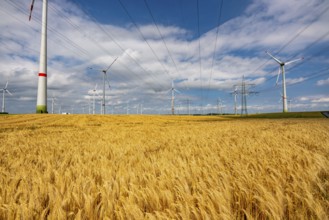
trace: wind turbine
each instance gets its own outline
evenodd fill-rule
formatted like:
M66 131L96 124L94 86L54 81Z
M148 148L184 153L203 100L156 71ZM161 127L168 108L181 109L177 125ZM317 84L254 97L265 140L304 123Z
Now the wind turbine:
M102 114L102 106L103 102L101 101L97 103L100 104L100 114Z
M53 93L52 100L52 114L54 114L54 106L57 99L56 96L55 98Z
M42 19L41 41L40 56L38 82L37 103L36 109L36 113L48 113L47 108L47 16L48 0L43 0ZM34 0L32 0L31 5L29 17L29 20L31 20L32 13L34 5Z
M140 115L143 115L143 103L140 103Z
M106 113L105 104L105 80L107 80L108 81L108 85L109 83L107 76L107 72L110 68L116 61L119 58L117 57L108 67L107 69L103 70L102 71L104 75L103 76L103 93L102 108L102 114L105 114ZM110 85L109 86L110 88Z
M291 102L294 102L294 99L287 99L288 104L288 108L292 111Z
M97 91L97 84L96 84L94 89L92 90L93 92L93 108L92 111L94 115L95 113L95 95L98 94Z
M5 111L5 93L7 93L11 95L12 95L7 88L8 86L8 81L7 81L5 86L2 90L1 88L0 91L4 92L3 93L2 104L2 113L6 112Z
M174 107L175 92L180 93L180 91L179 91L174 88L174 82L172 79L172 88L168 91L171 91L171 111L173 116L175 114Z
M129 102L127 102L126 105L126 115L130 114L129 113Z
M105 81L107 81L109 86L110 88L110 86L107 76L107 72L110 68L116 61L118 58L119 57L115 58L113 62L109 65L107 69L100 70L102 73L103 71L103 97L101 107L101 114L105 114L106 109L105 108L105 91L106 93L105 87L106 89L105 84L106 84ZM89 67L88 69L94 69L90 67Z
M85 103L81 105L82 109L82 113L85 114L87 114L85 110L86 109L90 108L89 107L89 103ZM89 113L90 115L90 112Z
M285 73L284 66L295 62L301 60L305 59L304 58L300 58L290 61L285 62L281 61L277 58L275 57L267 51L265 52L272 58L280 65L277 77L276 84L277 86L280 74L281 71L282 77L282 86L283 92L282 90L283 96L282 94L283 108L283 112L288 112L287 98L286 89Z

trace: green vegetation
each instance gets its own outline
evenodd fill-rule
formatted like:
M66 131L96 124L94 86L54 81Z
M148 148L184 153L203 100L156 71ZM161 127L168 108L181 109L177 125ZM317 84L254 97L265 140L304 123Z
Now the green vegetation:
M271 119L290 118L324 118L324 116L320 113L322 112L290 112L288 113L272 113L256 114L252 114L245 117L248 118L258 118Z

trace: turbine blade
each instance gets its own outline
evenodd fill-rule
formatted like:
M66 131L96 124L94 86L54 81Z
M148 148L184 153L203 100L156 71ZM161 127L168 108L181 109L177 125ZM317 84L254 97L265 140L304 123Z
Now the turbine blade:
M12 93L11 93L7 90L5 90L8 94L13 95Z
M110 83L108 79L107 73L106 75L105 73L106 80L108 84L109 88L111 88Z
M276 83L276 87L278 84L278 82L281 71L281 67L280 65L279 70L277 76Z
M110 68L114 63L115 63L118 58L117 56L114 60L105 71L106 73Z
M94 90L95 92L97 90L97 86L98 86L96 83Z
M299 58L291 61L286 62L285 65L290 64L297 61L303 60L305 58L301 57L303 58Z
M267 51L266 52L267 54L274 59L277 63L281 64L284 62L282 62L271 54Z
M5 86L4 89L6 90L8 85L8 81L7 81Z
M34 1L36 0L32 0L31 4L29 18L29 22L31 19L32 13L34 5Z

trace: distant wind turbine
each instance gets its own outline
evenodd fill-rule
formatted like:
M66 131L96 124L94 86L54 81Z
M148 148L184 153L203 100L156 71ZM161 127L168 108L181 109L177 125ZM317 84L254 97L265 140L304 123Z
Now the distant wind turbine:
M126 113L128 116L129 112L129 102L127 102L126 105Z
M56 96L55 98L53 93L52 100L52 114L54 114L54 106L57 99Z
M43 0L42 19L41 41L40 56L39 69L38 82L37 103L36 109L36 113L48 113L47 108L47 16L48 0ZM29 20L31 20L33 8L34 6L34 0L32 0L30 9Z
M12 95L7 88L8 86L8 80L4 88L2 89L0 89L0 91L4 92L3 93L2 102L2 111L4 114L5 110L5 93L9 93L7 94Z
M292 111L291 104L292 100L293 102L294 100L288 97L286 97L287 99L288 107L289 111ZM279 104L283 99L283 96L281 92L280 94L280 98L281 97L279 100Z
M117 57L108 67L107 69L103 70L102 71L104 75L103 76L103 94L102 109L102 114L105 114L106 113L105 102L105 81L106 79L109 85L110 88L110 86L107 76L107 72L110 68L116 61L119 58Z
M94 89L93 90L93 108L92 111L94 115L95 113L95 99L96 93L98 96L97 89L97 84L96 84Z
M272 58L280 65L277 77L276 84L277 86L280 74L281 71L282 77L282 85L283 93L282 97L283 107L283 112L288 112L287 97L286 89L285 72L284 66L295 62L304 59L303 57L301 58L296 59L291 61L285 62L280 61L279 59L275 57L267 51L265 52Z
M119 57L115 58L113 62L109 65L107 69L104 69L100 71L103 72L104 76L103 74L103 96L102 103L101 114L105 114L106 112L105 103L106 99L105 101L106 85L105 87L106 82L104 81L107 81L109 86L110 88L110 86L107 76L107 72L110 68L116 61L118 58ZM91 68L89 69L94 69L92 68Z
M174 88L174 81L172 81L172 88L168 91L171 91L171 111L173 116L175 113L174 104L175 96L175 92L178 93L180 93L180 91Z

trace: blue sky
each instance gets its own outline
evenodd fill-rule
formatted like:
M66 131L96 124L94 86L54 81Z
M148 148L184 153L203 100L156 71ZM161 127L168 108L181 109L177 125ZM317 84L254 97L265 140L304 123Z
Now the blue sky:
M276 1L256 0L165 0L111 0L107 1L49 0L48 19L48 111L51 112L52 96L56 97L54 111L59 112L88 113L93 94L93 89L97 83L97 92L101 96L102 74L98 69L104 69L118 56L117 61L108 72L108 78L112 88L106 90L107 113L122 114L127 113L138 113L143 105L143 113L151 114L155 113L166 114L170 113L170 91L172 79L180 93L176 95L175 104L176 113L187 113L187 103L190 102L190 113L203 113L218 112L217 100L222 99L223 112L230 113L234 112L234 98L231 94L235 85L241 84L243 75L247 83L255 85L249 89L260 93L248 96L248 113L282 111L281 91L281 76L278 85L275 86L279 65L264 52L268 50L284 62L304 56L304 60L286 66L287 92L290 111L329 110L329 2L325 0L280 0ZM41 17L42 0L36 0L32 20L28 21L30 1L22 0L3 0L0 4L0 85L2 89L9 80L8 89L13 95L6 95L6 110L11 113L35 113L39 61ZM100 112L100 99L97 95L96 112ZM242 98L238 95L238 109Z

